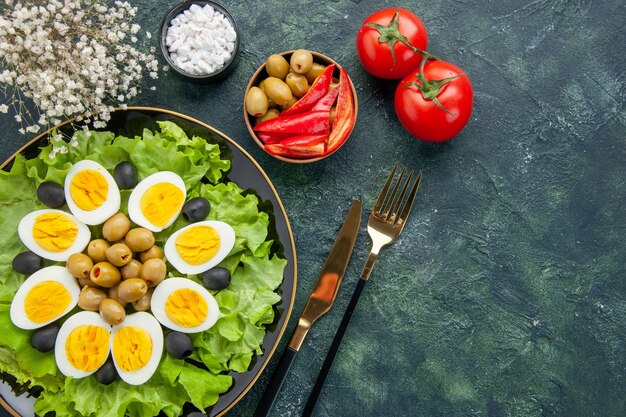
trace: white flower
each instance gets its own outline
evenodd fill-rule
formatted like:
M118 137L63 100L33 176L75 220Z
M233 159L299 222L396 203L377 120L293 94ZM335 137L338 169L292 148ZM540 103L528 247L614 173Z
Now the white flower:
M0 103L0 113L7 113L10 107L16 110L15 120L22 125L20 132L31 133L67 118L86 113L96 127L102 126L110 119L112 107L138 95L141 82L147 76L157 79L158 63L154 56L155 48L143 44L139 38L141 27L133 21L138 9L125 1L107 2L103 0L5 0L7 6L0 8L0 91L4 92L5 103ZM31 113L32 106L23 101L30 100L37 111ZM151 33L145 31L145 39L151 39Z

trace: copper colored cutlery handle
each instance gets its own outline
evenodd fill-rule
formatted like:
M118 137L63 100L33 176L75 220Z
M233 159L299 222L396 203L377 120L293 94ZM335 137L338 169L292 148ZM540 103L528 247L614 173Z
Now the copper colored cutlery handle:
M297 351L289 347L287 347L284 352L272 377L255 411L254 417L263 417L268 416L276 399L284 381L293 362L297 353Z
M310 394L304 409L302 416L307 417L311 416L323 387L345 333L364 287L367 281L360 278L353 294L328 352L322 367L319 373L314 386Z

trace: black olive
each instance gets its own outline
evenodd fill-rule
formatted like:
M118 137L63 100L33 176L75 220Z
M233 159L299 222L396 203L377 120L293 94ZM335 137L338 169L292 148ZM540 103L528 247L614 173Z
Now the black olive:
M37 196L40 201L47 206L51 208L57 208L63 206L65 203L65 195L63 187L55 183L51 182L44 182L37 188Z
M35 348L41 352L48 352L54 349L57 335L60 329L60 325L55 322L41 328L37 330L32 334L31 339L31 345Z
M109 357L105 362L95 373L95 377L97 381L101 384L106 385L110 384L117 379L118 375L116 368L111 357Z
M195 197L186 202L182 210L183 215L185 219L192 223L204 220L208 214L210 210L210 205L209 201L204 198L200 197Z
M207 289L212 290L221 290L225 288L230 284L231 279L230 270L220 267L216 267L204 272L202 278L203 284Z
M137 176L137 170L129 161L124 161L116 165L113 176L117 184L120 189L131 189L135 187L138 183Z
M13 259L12 264L13 269L17 272L23 274L29 275L39 270L43 267L43 258L34 253L30 251L26 251L19 254Z
M192 342L190 337L187 334L179 332L173 331L168 333L165 339L165 345L166 349L174 358L181 359L185 358L191 354L193 350Z

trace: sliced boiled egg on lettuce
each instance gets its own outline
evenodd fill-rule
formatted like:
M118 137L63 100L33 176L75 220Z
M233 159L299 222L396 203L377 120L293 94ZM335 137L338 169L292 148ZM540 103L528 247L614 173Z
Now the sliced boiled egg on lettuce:
M70 275L66 268L59 266L50 266L37 271L26 279L19 288L14 297L10 309L10 317L15 326L28 330L42 327L56 320L70 312L77 305L80 292L76 279Z
M171 235L164 246L164 253L169 263L179 272L185 274L198 274L208 270L217 265L229 254L235 244L235 233L232 227L226 223L219 221L201 221L182 228Z
M156 370L159 364L163 349L163 333L159 322L150 314L143 312L138 312L127 316L121 324L112 327L110 345L114 364L121 379L131 385L139 385L149 380Z
M121 202L120 191L113 177L102 165L90 160L81 160L73 165L66 175L64 187L67 205L76 218L88 225L99 225L119 211Z
M131 193L128 203L128 210L130 219L138 225L155 232L159 232L168 227L174 222L182 210L183 205L186 197L186 188L183 180L178 174L168 171L161 171L147 177L136 186Z
M83 251L89 242L91 237L90 229L75 217L70 214L60 210L44 209L32 212L23 217L18 226L19 237L27 248L41 257L54 261L66 261L71 254Z
M167 278L154 289L151 301L151 309L154 316L161 324L173 330L185 333L195 333L204 331L212 327L217 321L219 317L219 307L214 297L201 285L187 278Z
M55 358L58 369L67 377L82 378L90 375L97 371L106 361L110 350L111 326L103 320L97 312L82 311L72 316L62 324L55 342Z

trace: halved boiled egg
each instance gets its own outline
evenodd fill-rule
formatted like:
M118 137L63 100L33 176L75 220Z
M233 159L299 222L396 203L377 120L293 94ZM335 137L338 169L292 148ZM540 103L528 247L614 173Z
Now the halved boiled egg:
M10 317L15 326L24 329L35 329L47 325L68 313L77 305L80 292L76 279L62 266L50 266L37 271L26 279L19 288L14 297L10 309Z
M91 237L90 229L75 217L70 214L60 210L48 209L33 211L22 218L18 226L19 237L27 248L41 257L54 261L66 261L71 254L83 251L89 242Z
M102 165L90 160L83 160L76 163L70 168L66 177L64 186L67 205L72 213L81 221L88 225L97 225L102 223L119 211L121 200L120 191L113 177Z
M64 322L57 336L55 344L55 358L58 369L67 377L82 378L95 372L104 364L108 357L110 348L111 326L104 321L97 312L82 311L73 315Z
M195 333L205 331L214 325L219 317L219 307L213 296L201 285L187 278L169 278L160 283L154 290L151 301L151 311L159 322L170 329L185 333Z
M164 247L164 253L169 263L179 272L185 274L198 274L210 269L219 263L229 254L235 243L235 233L232 227L226 223L219 221L201 221L187 226L173 233L168 239Z
M132 385L139 385L144 383L153 375L159 364L163 349L163 331L158 321L150 314L143 312L138 312L127 316L121 324L113 326L110 344L114 363L120 377L125 382Z
M147 177L136 186L129 197L128 208L129 216L132 221L141 226L154 232L158 232L168 227L176 220L182 209L186 196L186 188L182 179L178 174L168 171L161 171Z

